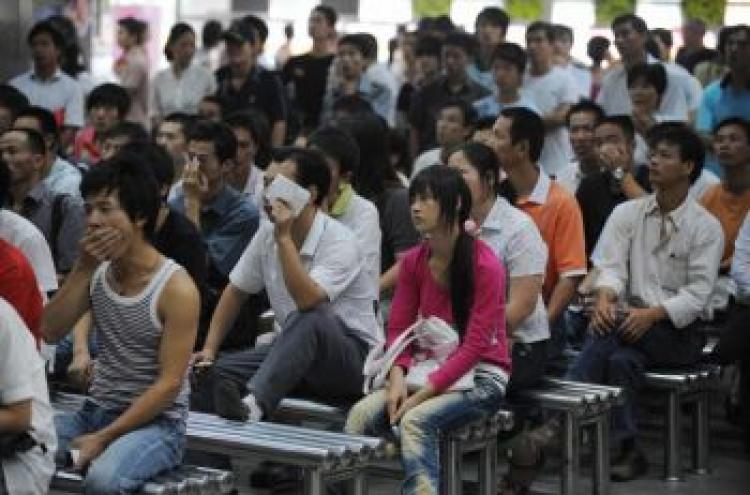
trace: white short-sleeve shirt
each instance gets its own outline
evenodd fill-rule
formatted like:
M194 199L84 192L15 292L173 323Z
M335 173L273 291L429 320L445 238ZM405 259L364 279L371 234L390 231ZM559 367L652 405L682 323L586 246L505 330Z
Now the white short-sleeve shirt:
M8 494L42 494L48 492L49 484L55 468L54 455L57 445L52 409L49 402L44 363L36 349L31 333L11 305L0 297L0 405L10 405L31 399L32 409L30 434L37 442L44 445L45 450L38 446L10 458L2 460L2 467Z
M84 94L82 86L76 81L58 69L56 73L48 80L41 80L33 70L17 76L11 80L10 84L26 95L31 104L47 109L57 116L62 116L61 120L65 126L80 128L84 126Z
M182 72L179 78L175 76L174 70L170 67L159 72L154 78L152 86L152 98L151 111L153 115L164 116L174 112L184 112L190 114L196 114L202 97L215 93L216 89L216 81L214 75L207 69L197 64L193 64Z
M344 213L336 219L352 231L359 243L361 252L364 258L364 269L370 277L373 301L379 300L379 282L381 266L381 244L382 236L378 211L374 204L361 196L354 194L348 207Z
M540 76L533 76L528 72L524 75L523 90L525 94L542 116L550 114L562 104L574 104L580 99L576 84L568 71L556 66L545 74ZM558 170L570 162L573 156L573 152L569 140L567 128L563 125L546 132L544 143L540 158L538 161L543 170L549 175L557 175Z
M508 278L539 275L545 275L547 263L547 248L535 223L526 213L514 207L503 198L498 197L480 229L479 238L488 244L505 266ZM531 343L546 339L550 336L547 313L540 292L533 312L515 329L514 334L520 342Z
M334 311L346 325L368 343L375 344L383 339L375 313L370 279L364 267L364 260L353 233L345 225L318 211L299 253L302 263L309 275L326 293ZM230 283L243 292L251 294L265 289L277 320L282 327L291 313L297 311L296 304L287 289L274 235L274 225L269 222L262 222L257 232L229 276Z
M0 238L11 244L20 250L28 260L33 269L40 288L44 294L46 300L46 293L58 290L57 277L50 249L46 240L40 230L27 219L11 211L4 209L0 209Z

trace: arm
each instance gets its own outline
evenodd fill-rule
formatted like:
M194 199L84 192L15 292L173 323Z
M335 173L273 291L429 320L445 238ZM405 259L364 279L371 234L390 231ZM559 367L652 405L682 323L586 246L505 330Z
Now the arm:
M27 399L13 404L5 405L0 405L0 434L13 434L25 432L31 429L31 416L32 410L31 403L31 399Z
M54 343L64 337L89 308L89 292L90 282L97 264L82 263L80 259L67 277L65 283L46 306L42 318L42 334L48 343Z
M244 303L247 299L248 295L236 287L230 282L223 291L215 309L210 323L208 332L203 349L200 354L201 359L209 361L213 361L227 333L232 326Z
M285 120L279 120L274 123L272 127L271 136L271 143L273 147L279 147L283 146L285 141L287 124Z
M327 295L323 289L311 278L302 263L296 246L290 236L285 236L277 239L279 259L281 264L286 287L295 302L297 308L301 311L309 310L327 299Z
M750 296L750 215L747 215L741 227L735 243L735 250L731 270L731 275L738 287L738 293L740 297L746 297Z
M555 108L552 112L542 117L543 122L546 130L553 130L561 126L566 124L566 117L572 105L569 103L563 103Z
M562 315L569 303L575 295L577 285L582 277L567 277L563 276L559 278L553 290L548 303L548 319L550 323L557 321Z
M629 199L634 199L645 195L646 193L644 190L636 180L632 172L629 169L625 174L620 184L621 189L624 195Z
M184 377L187 370L197 332L199 309L200 305L198 292L188 275L182 271L177 271L166 285L159 300L157 310L163 322L163 331L160 344L159 355L160 372L155 382L139 397L114 421L108 426L92 434L76 439L81 447L81 465L99 456L95 449L85 449L87 437L95 436L98 444L104 448L123 435L151 421L173 403L181 389Z
M538 297L541 291L543 280L543 275L530 275L510 278L509 292L505 310L506 312L506 331L511 338L515 330L522 322L532 314L537 304Z
M398 279L400 262L396 261L386 272L381 275L379 283L380 292L382 293L392 289L395 287Z
M560 317L575 293L577 285L585 274L587 266L582 217L578 205L574 199L570 199L560 203L556 222L553 242L555 247L549 251L554 254L552 261L553 268L559 277L549 296L548 305L548 317L550 322L554 322Z

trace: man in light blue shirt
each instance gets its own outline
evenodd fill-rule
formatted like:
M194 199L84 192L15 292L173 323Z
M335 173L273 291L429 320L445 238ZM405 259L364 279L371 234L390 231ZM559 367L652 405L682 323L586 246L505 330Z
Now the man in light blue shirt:
M521 89L523 82L523 76L526 70L527 60L526 52L516 43L504 42L497 46L492 55L492 73L494 77L494 93L478 100L473 103L480 119L490 117L497 118L504 108L517 107L525 107L539 113L533 103L524 94Z

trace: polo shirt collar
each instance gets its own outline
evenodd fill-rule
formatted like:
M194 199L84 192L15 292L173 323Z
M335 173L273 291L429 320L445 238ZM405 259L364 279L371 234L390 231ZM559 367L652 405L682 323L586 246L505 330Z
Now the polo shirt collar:
M540 167L539 172L539 177L531 193L527 198L527 201L535 203L540 205L545 203L548 197L551 184L551 179Z
M675 230L679 230L683 223L687 221L689 214L690 204L692 200L688 194L680 206L668 213L665 217L675 226ZM646 214L650 216L656 216L661 214L659 206L656 200L656 194L650 194L646 207Z
M52 77L47 80L46 81L50 81L54 82L58 80L62 77L63 73L61 69L58 67L52 76ZM44 82L45 80L41 80L37 75L35 70L33 69L32 68L30 76L32 80L35 80Z
M300 255L312 257L316 251L321 241L324 231L325 231L326 215L317 210L313 222L303 244L300 250Z
M490 211L481 226L481 230L493 230L497 231L502 230L503 225L506 224L504 212L510 206L504 198L498 195Z

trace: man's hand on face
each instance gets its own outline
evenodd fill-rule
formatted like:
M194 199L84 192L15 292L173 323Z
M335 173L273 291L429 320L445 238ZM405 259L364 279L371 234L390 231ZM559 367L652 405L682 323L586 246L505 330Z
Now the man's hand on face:
M280 199L276 199L271 204L271 210L270 215L275 227L275 236L277 240L280 240L287 237L291 237L291 228L295 217L291 208L287 203Z
M186 162L183 172L182 179L182 187L186 198L190 200L200 202L200 198L207 192L208 188L207 180L204 174L200 171L200 167L197 158Z

